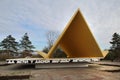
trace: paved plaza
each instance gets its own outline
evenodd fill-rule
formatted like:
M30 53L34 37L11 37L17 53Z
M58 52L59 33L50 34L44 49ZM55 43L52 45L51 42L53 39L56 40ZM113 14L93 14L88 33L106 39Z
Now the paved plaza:
M33 65L32 66L28 66L24 67L26 66L14 65L6 65L0 66L0 76L17 76L15 75L21 76L26 75L30 75L28 79L22 79L25 80L120 80L120 68L119 63L103 62L97 62L99 63L89 64L89 67L73 68L62 68L54 69L56 68L52 69L35 69ZM111 65L104 65L107 64L106 63ZM22 80L21 78L20 80Z

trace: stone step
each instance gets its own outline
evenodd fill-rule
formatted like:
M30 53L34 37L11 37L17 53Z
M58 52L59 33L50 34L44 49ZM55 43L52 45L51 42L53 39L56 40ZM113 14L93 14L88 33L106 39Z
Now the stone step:
M47 64L49 63L45 64L35 64L35 68L75 68L84 67L88 67L88 65L89 63L80 62L78 63L51 63Z

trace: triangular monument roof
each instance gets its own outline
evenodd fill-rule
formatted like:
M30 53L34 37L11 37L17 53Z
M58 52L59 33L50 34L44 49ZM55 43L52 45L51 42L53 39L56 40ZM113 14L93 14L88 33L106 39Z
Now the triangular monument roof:
M67 57L71 58L75 58L82 57L80 58L89 57L103 57L103 55L97 43L90 30L84 18L79 9L78 9L72 17L68 24L67 25L64 30L55 43L48 53L48 54L42 52L38 53L45 58L50 58L54 51L59 45L62 49L67 55Z

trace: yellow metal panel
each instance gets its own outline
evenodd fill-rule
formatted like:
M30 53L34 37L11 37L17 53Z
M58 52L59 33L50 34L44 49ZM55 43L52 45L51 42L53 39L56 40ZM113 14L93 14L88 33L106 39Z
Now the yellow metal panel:
M109 52L108 50L104 50L106 51L102 51L103 55L103 57L106 57Z
M53 53L53 52L57 47L59 44L60 46L67 55L67 56L72 58L83 57L103 57L103 55L100 49L93 36L91 32L80 11L78 10L77 9L76 13L75 13L66 27L63 32L57 40L56 42L45 57L43 58L50 58Z
M48 53L48 54L47 58L51 57L51 56L56 48L58 47L59 43L62 39L63 36L69 27L70 24L73 20L75 16L79 10L79 8L72 17L69 22L66 26L64 30L56 41L53 45L53 46Z
M40 55L45 58L47 57L47 53L41 52L42 51L37 51L39 55Z
M93 36L88 27L88 26L85 21L82 15L78 9L77 13L72 21L69 25L69 26L65 32L65 33L62 38L59 44L60 44L60 46L65 52L69 57L103 57L102 53L95 40Z

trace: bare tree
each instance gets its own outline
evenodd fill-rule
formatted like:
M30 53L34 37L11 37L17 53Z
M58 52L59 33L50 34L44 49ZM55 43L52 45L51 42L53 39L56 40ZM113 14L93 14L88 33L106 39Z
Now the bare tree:
M58 37L59 33L58 35L58 32L54 31L48 31L46 34L48 47L50 49L51 48Z
M59 33L55 31L48 31L46 34L47 42L48 46L46 47L44 47L43 52L49 53L48 52L53 45L56 40L58 37ZM63 52L59 46L58 46L56 50L54 52L52 56L52 57L59 58L67 57L67 55Z

